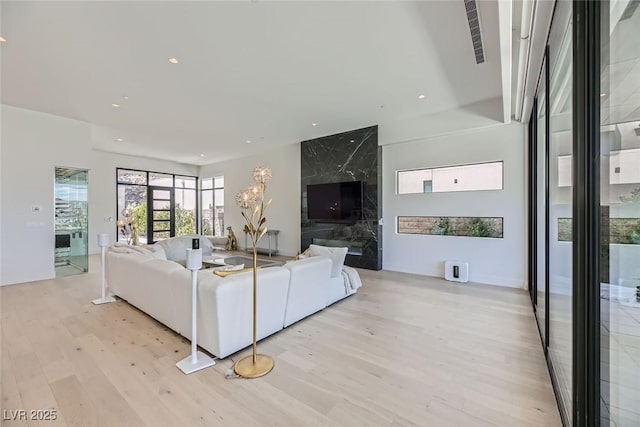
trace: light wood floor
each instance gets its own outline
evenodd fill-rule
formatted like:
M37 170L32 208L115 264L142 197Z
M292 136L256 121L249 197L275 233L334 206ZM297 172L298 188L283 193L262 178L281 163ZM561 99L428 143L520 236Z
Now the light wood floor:
M89 302L99 294L98 260L92 256L90 274L1 288L1 398L4 418L10 418L8 410L56 409L57 421L4 421L3 425L148 426L452 426L457 425L558 426L561 424L526 291L474 284L453 284L442 280L400 273L360 271L365 286L355 295L299 322L258 344L259 351L274 356L277 365L272 373L256 380L224 379L224 374L233 363L228 359L218 361L215 366L186 377L174 365L190 353L190 343L123 301L96 307Z

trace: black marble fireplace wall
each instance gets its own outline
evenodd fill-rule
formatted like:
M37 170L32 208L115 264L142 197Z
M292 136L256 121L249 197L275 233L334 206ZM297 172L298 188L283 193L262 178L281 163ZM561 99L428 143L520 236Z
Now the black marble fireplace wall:
M382 230L378 219L382 218L381 181L381 149L378 145L378 126L364 128L301 142L301 187L302 191L301 204L301 250L305 250L312 243L325 246L348 246L349 250L345 264L354 267L378 270L382 269ZM307 210L307 185L345 182L346 181L362 181L362 220L309 220Z

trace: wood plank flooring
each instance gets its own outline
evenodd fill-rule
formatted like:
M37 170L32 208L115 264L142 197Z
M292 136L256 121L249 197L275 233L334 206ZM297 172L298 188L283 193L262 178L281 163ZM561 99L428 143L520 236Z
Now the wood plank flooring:
M258 380L225 379L224 374L233 365L230 359L219 360L214 367L186 376L175 367L176 362L190 354L190 343L153 319L122 301L96 307L89 301L99 296L99 259L92 256L89 274L0 288L1 328L1 394L3 426L448 426L556 426L561 425L528 296L525 291L477 284L454 284L438 279L392 272L359 270L365 286L355 295L297 323L258 344L259 351L276 358L275 371ZM10 411L55 409L57 417L55 421L11 420ZM236 359L249 353L249 348L231 357Z

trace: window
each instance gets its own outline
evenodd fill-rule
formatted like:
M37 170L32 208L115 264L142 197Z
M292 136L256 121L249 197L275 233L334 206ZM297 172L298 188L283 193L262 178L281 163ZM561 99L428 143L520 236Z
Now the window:
M397 171L397 188L398 194L407 194L441 192L495 190L503 190L503 161L484 163L447 167L401 171Z
M141 243L148 242L146 225L147 219L147 173L140 171L117 169L117 220L124 220L127 212L131 214L129 217L135 221L138 237ZM126 230L122 230L118 229L117 236L118 241L127 241Z
M472 237L503 238L503 217L446 217L424 216L397 216L397 233L402 234L441 235L450 236L465 236Z
M224 176L202 179L201 198L202 202L201 204L202 208L201 219L202 217L201 231L201 235L220 236L224 235Z
M196 234L196 228L197 224L196 215L196 177L176 176L174 185L175 191L175 219L176 235L183 235Z
M197 199L196 194L197 178L170 174L117 168L117 215L118 221L133 222L139 243L153 243L159 240L175 236L195 234L197 222ZM118 227L118 241L126 241L131 240L131 228L122 229Z
M561 155L557 157L558 166L558 170L557 177L558 187L572 187L572 155Z

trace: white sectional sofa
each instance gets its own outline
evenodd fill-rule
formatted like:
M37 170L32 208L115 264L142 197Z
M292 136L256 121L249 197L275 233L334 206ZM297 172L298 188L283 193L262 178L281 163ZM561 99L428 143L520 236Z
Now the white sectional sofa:
M110 291L187 338L191 339L191 273L179 263L166 259L166 251L153 252L144 248L123 246L111 246L106 255L106 278ZM303 260L287 262L283 267L271 267L258 270L257 332L258 341L296 322L357 291L358 283L346 283L342 274L332 278L333 262L329 257L315 256ZM252 272L239 273L223 278L213 274L212 270L199 270L198 275L198 345L222 359L252 344Z

